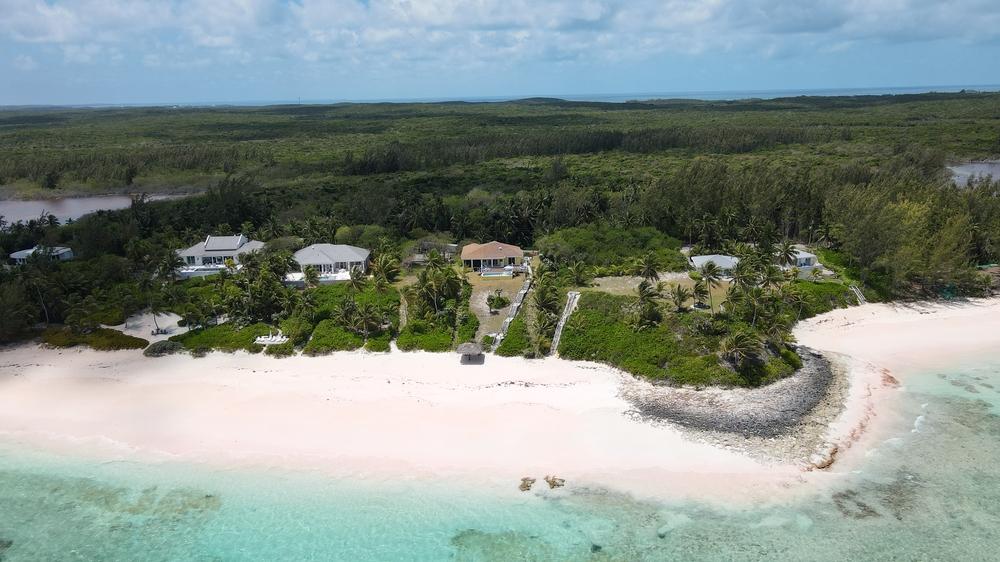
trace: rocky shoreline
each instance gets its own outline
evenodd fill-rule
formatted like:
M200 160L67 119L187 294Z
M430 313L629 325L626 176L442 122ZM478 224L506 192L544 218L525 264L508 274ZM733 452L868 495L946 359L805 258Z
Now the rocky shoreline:
M633 405L632 416L646 422L675 424L685 428L701 439L723 446L742 450L754 456L775 460L804 462L818 452L828 449L826 439L829 426L843 410L850 382L845 368L814 350L800 347L798 351L803 361L803 367L792 376L764 387L748 389L701 389L679 388L636 381L623 387L622 396Z

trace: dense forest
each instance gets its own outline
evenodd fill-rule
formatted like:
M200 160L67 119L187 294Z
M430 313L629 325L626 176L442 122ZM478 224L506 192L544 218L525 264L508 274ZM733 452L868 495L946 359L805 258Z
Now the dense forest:
M329 241L361 245L400 258L410 241L430 236L454 242L496 240L545 249L555 270L579 262L597 266L618 265L653 250L665 265L680 267L675 249L686 242L703 251L720 251L733 243L799 241L825 248L871 292L884 299L982 294L988 285L975 266L1000 262L1000 182L982 180L956 187L944 166L949 162L1000 155L1000 94L962 93L710 102L675 100L618 104L533 100L506 103L392 104L227 108L29 109L0 111L0 195L30 197L115 192L193 192L196 196L153 203L138 195L129 210L95 213L66 225L51 217L11 224L0 219L0 250L5 254L37 244L70 246L81 259L66 264L37 263L0 270L0 339L21 337L40 325L71 324L83 316L111 322L148 305L174 262L172 251L212 234L243 232L269 242L268 249L281 253L297 245ZM295 301L263 318L248 318L246 322L279 320L294 314Z

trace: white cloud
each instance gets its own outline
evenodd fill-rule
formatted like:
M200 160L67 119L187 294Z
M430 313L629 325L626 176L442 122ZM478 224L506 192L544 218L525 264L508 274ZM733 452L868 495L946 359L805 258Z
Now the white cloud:
M616 60L651 58L665 53L756 52L765 56L781 56L804 49L831 53L871 41L899 42L956 38L971 42L1000 39L1000 2L989 0L575 0L149 0L0 0L0 38L25 43L58 44L68 62L87 63L131 57L148 65L179 65L206 60L220 64L245 64L263 59L290 58L306 62L339 61L369 67L397 64L438 66L447 69L528 61Z
M38 63L34 59L34 58L28 55L21 54L14 57L13 61L13 66L17 69L23 71L30 71L38 68Z

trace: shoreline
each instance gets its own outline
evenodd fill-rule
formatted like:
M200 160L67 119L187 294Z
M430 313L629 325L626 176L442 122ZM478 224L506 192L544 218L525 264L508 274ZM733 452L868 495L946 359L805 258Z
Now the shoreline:
M136 352L99 352L87 349L54 350L26 344L0 349L0 440L7 444L96 459L191 463L226 469L248 467L319 471L330 476L375 481L425 479L461 482L515 494L522 477L538 479L531 494L550 493L542 478L550 474L567 480L566 490L604 489L649 499L718 501L737 504L815 490L858 467L886 431L893 431L893 404L906 380L932 359L945 363L1000 343L1000 298L959 304L871 305L839 310L802 322L794 332L802 347L817 351L797 375L761 389L682 389L656 386L602 364L549 359L533 360L488 356L484 365L462 366L453 354L340 352L320 358L296 357L281 359L243 353L147 358Z

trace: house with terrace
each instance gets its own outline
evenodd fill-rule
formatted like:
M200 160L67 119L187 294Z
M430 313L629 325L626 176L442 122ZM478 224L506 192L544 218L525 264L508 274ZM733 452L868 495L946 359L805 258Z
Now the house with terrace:
M467 244L462 249L461 256L463 267L486 274L493 272L503 272L508 271L512 273L521 267L524 261L524 251L516 246L496 241L479 244Z
M20 265L26 264L31 258L44 258L56 261L67 261L71 260L75 257L71 248L56 246L52 247L37 245L31 248L11 253L9 257L15 264Z
M308 246L294 253L294 259L299 266L300 271L289 274L286 280L294 284L304 283L304 272L307 267L313 267L319 275L320 284L348 280L352 270L357 269L366 274L369 267L371 252L366 249L350 245L322 243Z
M239 266L241 256L253 252L261 250L264 246L263 242L251 240L243 234L228 236L207 236L205 240L185 249L179 250L178 255L185 264L177 272L181 278L199 277L216 274L226 267L227 259Z
M812 277L815 271L822 275L825 271L825 268L818 260L817 256L801 247L796 247L794 251L794 259L790 264L783 266L783 269L790 270L796 269L799 273L800 278Z

